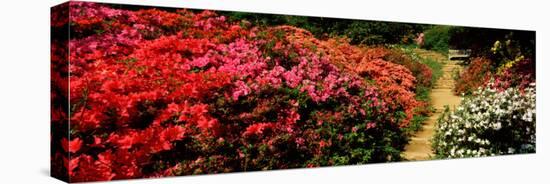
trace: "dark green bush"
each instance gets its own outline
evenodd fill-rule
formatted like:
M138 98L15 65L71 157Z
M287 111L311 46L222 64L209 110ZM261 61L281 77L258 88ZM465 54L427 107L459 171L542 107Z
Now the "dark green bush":
M449 48L449 44L450 36L449 31L451 27L445 26L433 26L425 31L424 34L424 43L423 48L436 51L445 54L447 54Z

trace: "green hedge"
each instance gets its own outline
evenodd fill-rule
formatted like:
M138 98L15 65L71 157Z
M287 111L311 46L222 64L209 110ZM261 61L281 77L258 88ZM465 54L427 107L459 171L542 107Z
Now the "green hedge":
M424 43L423 48L436 51L441 53L446 54L448 53L450 36L449 31L452 28L448 26L433 26L425 31L424 34Z

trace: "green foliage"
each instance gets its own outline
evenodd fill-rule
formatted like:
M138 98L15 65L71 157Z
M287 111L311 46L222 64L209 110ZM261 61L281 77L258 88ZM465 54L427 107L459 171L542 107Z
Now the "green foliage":
M449 42L450 38L449 31L451 27L447 26L434 26L429 29L425 31L424 36L425 41L424 42L423 48L436 51L445 54L447 54L449 47Z
M370 21L315 17L293 16L285 15L263 14L254 13L234 12L222 12L222 14L228 17L230 21L239 21L246 20L256 25L263 26L290 25L302 28L307 30L314 34L317 38L326 38L330 36L344 36L350 38L351 44L358 44L375 45L384 44L411 43L415 36L424 29L425 25L392 22Z
M495 41L491 50L493 57L493 65L496 69L497 73L501 73L504 70L510 68L519 62L525 59L524 53L529 54L529 49L522 48L519 40L514 40L514 35L512 31L510 34L505 35L504 39Z
M422 25L416 25L403 23L387 22L359 21L352 21L352 23L345 29L339 35L345 35L350 38L352 43L361 44L372 45L385 44L408 43L412 42L412 39L414 39L416 33L420 32L422 29Z
M408 134L412 134L413 133L421 130L423 124L428 118L427 116L419 115L415 115L411 121L411 122L409 126L405 128L405 132Z
M430 88L425 86L418 86L416 89L416 99L423 102L429 102L430 100L429 93L430 95Z
M443 69L442 71L443 66L444 65L440 62L434 59L430 58L423 58L420 62L428 66L432 71L432 86L436 84L435 83L443 74Z

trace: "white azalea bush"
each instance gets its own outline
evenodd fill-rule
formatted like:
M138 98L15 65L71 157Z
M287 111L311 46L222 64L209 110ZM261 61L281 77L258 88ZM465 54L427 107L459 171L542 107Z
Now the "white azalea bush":
M495 90L491 83L484 88L478 90L470 97L465 98L455 111L451 111L447 108L438 121L435 134L432 142L436 157L441 158L455 158L489 156L522 153L534 153L536 144L535 129L536 119L535 102L536 96L535 85L533 82L529 87L522 90L515 88L509 88L503 91Z

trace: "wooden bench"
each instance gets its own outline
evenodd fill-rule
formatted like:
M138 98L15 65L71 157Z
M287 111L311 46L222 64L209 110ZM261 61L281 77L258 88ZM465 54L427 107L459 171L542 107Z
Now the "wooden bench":
M455 49L449 49L448 54L448 59L451 60L455 59L462 60L466 60L470 57L471 51L470 49L465 49L461 50Z

